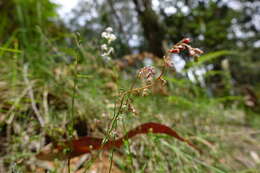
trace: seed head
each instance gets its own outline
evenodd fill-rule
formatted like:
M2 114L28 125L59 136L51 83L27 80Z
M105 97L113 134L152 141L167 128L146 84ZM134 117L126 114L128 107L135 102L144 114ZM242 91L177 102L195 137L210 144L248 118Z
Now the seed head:
M147 67L143 67L142 70L141 68L138 74L138 75L139 78L143 78L147 80L153 79L151 78L155 75L155 71L154 67L150 66L145 66Z

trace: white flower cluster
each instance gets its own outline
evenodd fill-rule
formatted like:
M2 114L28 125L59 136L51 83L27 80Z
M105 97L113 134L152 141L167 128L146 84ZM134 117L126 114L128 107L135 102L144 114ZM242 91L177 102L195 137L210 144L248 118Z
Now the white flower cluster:
M116 40L116 36L113 33L113 29L111 27L107 27L109 28L106 28L104 32L102 32L101 37L105 39L107 42L107 44L102 44L101 47L102 52L103 52L101 56L102 56L105 61L109 61L111 59L110 56L111 53L114 52L114 48L109 46L111 43L112 42L115 40Z
M105 28L107 29L103 32L102 32L101 36L107 40L109 44L115 40L116 40L116 37L113 33L113 29L111 27L107 27L109 28Z

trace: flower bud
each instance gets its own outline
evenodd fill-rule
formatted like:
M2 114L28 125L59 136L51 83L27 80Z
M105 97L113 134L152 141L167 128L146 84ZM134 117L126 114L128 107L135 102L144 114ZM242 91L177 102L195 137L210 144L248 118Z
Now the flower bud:
M176 54L180 53L180 49L176 48L177 49L170 49L169 52L172 53L178 53Z
M192 41L191 40L190 38L186 38L182 40L183 43L188 44Z

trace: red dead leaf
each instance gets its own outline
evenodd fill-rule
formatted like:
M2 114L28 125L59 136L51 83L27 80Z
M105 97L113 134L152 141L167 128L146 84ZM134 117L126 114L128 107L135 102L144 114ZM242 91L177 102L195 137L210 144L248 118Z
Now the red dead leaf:
M68 159L97 150L108 150L112 148L118 148L122 145L123 145L124 140L130 139L131 138L139 134L156 133L166 134L186 143L191 147L201 153L201 150L200 150L193 144L189 141L177 134L177 132L172 129L171 128L161 124L157 123L150 122L150 123L141 124L141 125L131 130L124 136L116 140L112 140L102 144L103 139L99 138L92 137L86 136L88 137L83 137L79 139L75 139L70 141L66 141L58 145L52 149L48 149L39 153L36 157L41 160L45 160L62 159L60 160ZM63 152L67 150L69 152Z

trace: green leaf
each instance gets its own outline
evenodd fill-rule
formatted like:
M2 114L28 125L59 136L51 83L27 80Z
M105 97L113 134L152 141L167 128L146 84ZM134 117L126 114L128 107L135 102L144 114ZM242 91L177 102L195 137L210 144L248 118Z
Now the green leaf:
M22 53L22 51L17 49L12 49L8 48L0 47L0 50L6 52L18 53Z
M198 66L204 64L206 62L208 62L218 58L225 55L233 55L238 53L234 51L222 50L220 51L212 52L201 56L200 58L199 56L199 61L197 62L191 62L188 64L188 68Z

